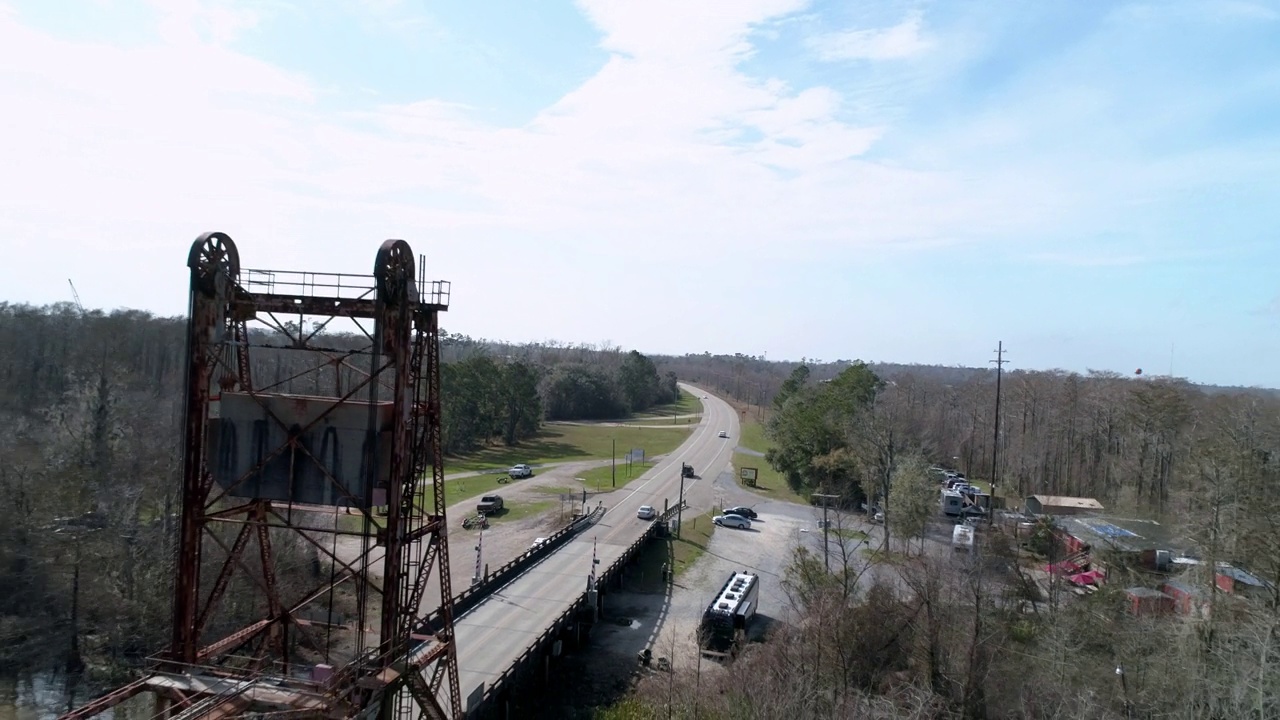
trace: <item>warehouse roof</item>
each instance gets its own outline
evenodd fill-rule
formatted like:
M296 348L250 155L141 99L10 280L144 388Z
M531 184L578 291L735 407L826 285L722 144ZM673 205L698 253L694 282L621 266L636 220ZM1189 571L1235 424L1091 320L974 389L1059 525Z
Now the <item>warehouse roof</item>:
M1035 499L1043 507L1056 507L1095 510L1101 511L1105 508L1100 502L1093 498L1067 496L1047 495L1038 494L1030 496Z
M1105 545L1122 552L1139 552L1143 550L1165 550L1176 553L1185 549L1186 543L1175 535L1170 528L1158 522L1150 520L1090 516L1057 518L1057 523L1073 536L1091 545Z

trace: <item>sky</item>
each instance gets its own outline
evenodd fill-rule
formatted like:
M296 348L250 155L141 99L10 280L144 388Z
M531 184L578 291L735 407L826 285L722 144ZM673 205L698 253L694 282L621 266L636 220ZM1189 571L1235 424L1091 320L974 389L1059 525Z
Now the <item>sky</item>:
M1207 384L1280 386L1280 2L1229 0L1081 3L746 0L0 0L0 300L41 304L71 300L70 278L86 306L186 313L189 243L206 230L229 233L245 267L369 274L381 241L401 237L426 258L426 275L453 282L445 329L480 338L606 344L655 353L714 353L983 366L1003 340L1010 368L1168 372Z

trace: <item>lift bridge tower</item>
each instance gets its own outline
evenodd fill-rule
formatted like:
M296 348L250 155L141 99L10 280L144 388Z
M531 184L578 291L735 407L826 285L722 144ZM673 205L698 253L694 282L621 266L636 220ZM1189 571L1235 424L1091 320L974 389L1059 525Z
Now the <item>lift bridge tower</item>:
M388 239L378 251L371 276L243 269L232 238L215 231L196 239L189 254L190 304L187 339L182 484L171 645L154 660L151 674L63 717L88 717L143 691L155 694L157 716L172 718L221 717L249 714L266 717L461 718L441 459L439 313L448 309L450 284L426 279L407 242ZM437 619L428 625L419 618L438 607Z

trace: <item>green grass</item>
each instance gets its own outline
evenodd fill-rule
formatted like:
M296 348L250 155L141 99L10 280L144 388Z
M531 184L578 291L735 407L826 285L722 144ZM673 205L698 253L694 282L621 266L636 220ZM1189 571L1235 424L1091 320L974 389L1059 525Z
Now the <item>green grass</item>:
M663 418L661 417L644 417L625 421L626 424L647 427L676 427L680 426L691 427L700 423L702 419L700 415L699 416L678 418L674 423L670 417Z
M544 501L523 501L514 503L503 508L504 510L488 515L490 522L500 523L522 519L541 514L551 509L556 503L550 500Z
M738 470L743 467L757 467L757 479L755 487L741 486L747 490L764 497L775 500L805 505L809 504L808 497L797 493L793 490L782 475L772 468L764 458L740 453L734 453L733 458L735 477L740 486L742 482Z
M608 426L547 424L540 435L515 447L494 446L470 455L446 460L446 472L482 471L509 467L517 463L536 465L576 460L605 459L610 458L615 444L620 460L630 448L644 448L648 457L669 453L687 440L692 423L669 428L635 428Z
M702 405L700 399L688 392L681 390L679 399L675 402L653 407L640 413L635 414L635 418L641 418L655 416L665 416L669 418L673 414L678 415L702 413Z
M510 488L517 487L521 480L508 480L506 475L488 474L454 479L445 481L446 502L450 505L464 500L492 493L502 494L503 490ZM423 489L424 503L432 491L430 485ZM499 483L500 479L508 482Z
M674 560L675 576L678 577L698 560L706 552L707 546L715 529L713 521L715 514L714 511L705 514L692 517L685 516L680 539L672 538Z
M673 537L669 540L655 539L638 556L635 564L628 574L627 589L638 592L663 593L667 590L662 581L662 566L674 561L675 575L677 579L704 554L715 528L712 519L716 513L710 512L703 515L694 516L686 515L681 540Z
M836 528L831 530L831 532L842 538L854 540L860 540L864 541L868 539L869 535L865 532L846 528Z
M651 468L650 464L633 463L629 478L626 463L619 463L616 470L616 486L612 468L608 465L583 471L576 476L582 481L584 487L590 491L596 491L607 492L615 488L622 488Z
M740 428L740 432L741 436L738 442L738 446L747 448L763 454L772 448L772 443L765 435L763 425L757 421L751 420L742 424Z

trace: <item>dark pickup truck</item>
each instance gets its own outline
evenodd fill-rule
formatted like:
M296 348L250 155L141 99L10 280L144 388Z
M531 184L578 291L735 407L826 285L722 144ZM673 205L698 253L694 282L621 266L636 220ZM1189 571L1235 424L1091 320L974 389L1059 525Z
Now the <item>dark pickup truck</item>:
M499 495L487 495L482 497L477 506L477 510L479 514L484 515L491 514L504 508L503 498Z

